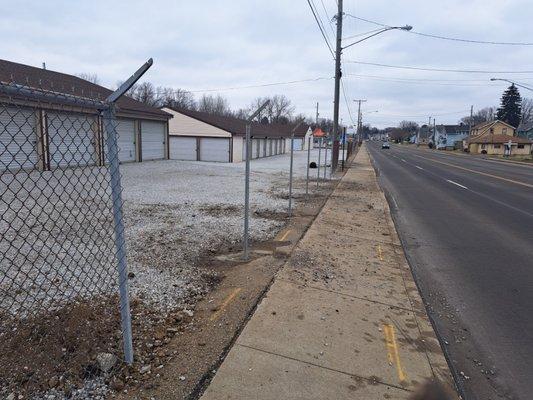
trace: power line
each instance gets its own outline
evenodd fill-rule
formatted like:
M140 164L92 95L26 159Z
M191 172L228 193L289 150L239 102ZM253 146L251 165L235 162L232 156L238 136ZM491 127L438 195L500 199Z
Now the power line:
M405 84L430 85L441 86L464 87L487 87L487 80L476 82L485 82L483 83L443 83L439 81L434 80L412 79L391 78L383 77L368 75L364 75L345 73L344 76L352 76L358 78L368 79L377 81L398 83Z
M252 85L240 86L221 88L210 89L192 90L188 92L192 93L215 92L224 91L244 89L255 88L267 87L274 86L288 85L301 83L308 82L313 82L323 80L330 80L334 77L316 77L318 78L313 78L298 80L279 82L268 83Z
M411 30L409 33L421 36L444 40L460 42L476 44L500 45L521 46L533 46L533 43L529 42L508 42L492 41L488 41L469 39L457 38L438 35L424 33L416 31ZM346 14L346 15L355 19L363 21L372 24L383 27L391 27L385 24L352 15L353 14Z
M311 3L311 0L307 0L309 7L310 7L316 22L324 39L329 50L333 58L335 58L334 53L330 45L324 30L322 26L319 21L319 19Z
M343 81L342 82L342 78L340 81L344 99L352 124L353 125L355 125L352 114L350 108L349 103L347 98Z
M325 6L323 0L320 0L323 9L327 19L329 23L329 26L332 32L333 36L335 36L335 32L332 25L331 18L330 20L329 15Z
M511 71L500 71L478 70L470 70L454 69L434 68L430 68L407 66L402 66L385 64L366 62L351 60L344 60L344 62L357 64L383 67L401 69L416 70L427 71L442 72L465 73L473 73L496 74L529 74L533 73L533 70Z

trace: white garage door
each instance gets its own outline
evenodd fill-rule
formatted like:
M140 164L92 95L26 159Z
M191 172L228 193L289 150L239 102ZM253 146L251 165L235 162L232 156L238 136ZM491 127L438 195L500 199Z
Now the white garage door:
M94 165L96 162L96 156L95 143L97 124L96 119L90 116L62 113L55 113L49 112L47 115L47 125L49 141L50 167L52 168L60 166L79 166Z
M271 156L272 154L272 139L267 139L267 156Z
M252 139L252 158L254 158L254 159L259 157L259 139Z
M226 138L200 138L200 161L229 162L230 150L230 140Z
M177 160L182 160L197 161L197 139L194 137L182 137L170 136L170 158Z
M31 168L35 168L37 164L37 150L36 120L35 115L32 111L15 108L2 108L0 112L0 170L8 169Z
M294 151L297 151L302 150L302 139L300 138L295 138L293 147ZM290 141L289 142L290 144Z
M259 139L259 157L264 157L265 145L265 140L263 139Z
M161 122L145 121L141 121L141 141L142 147L141 152L143 161L165 159L165 138L166 134L165 123Z
M117 129L117 143L119 151L118 157L120 162L136 161L135 131L134 126L134 120L118 120Z

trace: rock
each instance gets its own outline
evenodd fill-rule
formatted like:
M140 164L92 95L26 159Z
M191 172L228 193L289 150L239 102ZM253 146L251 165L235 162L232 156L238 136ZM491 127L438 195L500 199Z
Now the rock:
M192 310L184 309L183 311L187 316L192 317L194 316L194 312Z
M114 354L108 353L99 353L96 357L97 362L100 370L105 373L109 372L115 365L116 364L118 359L117 358Z
M111 382L111 389L117 392L121 391L123 390L125 385L123 381L120 379L116 379Z
M6 400L15 400L15 395L16 394L13 393L9 394L6 398Z
M182 375L178 378L182 381L185 381L186 377Z
M146 365L140 368L139 372L141 373L139 374L145 374L150 372L151 370L151 365L149 364L147 365Z
M50 378L48 382L48 385L51 389L56 387L59 383L59 381L58 377L54 376L55 377Z
M128 278L131 279L133 279L135 277L135 273L131 272L128 273Z

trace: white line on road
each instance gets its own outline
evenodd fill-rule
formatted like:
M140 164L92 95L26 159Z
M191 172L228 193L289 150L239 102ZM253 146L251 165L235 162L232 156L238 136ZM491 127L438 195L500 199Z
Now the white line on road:
M455 185L468 190L468 188L467 187L460 184L451 180L445 180L448 182Z
M402 158L401 161L406 162L408 162L406 160Z
M419 166L414 166L417 168L421 170L423 170L425 169Z

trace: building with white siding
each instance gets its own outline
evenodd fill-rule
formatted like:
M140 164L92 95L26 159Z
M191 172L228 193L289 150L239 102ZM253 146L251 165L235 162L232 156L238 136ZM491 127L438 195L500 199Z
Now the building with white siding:
M246 132L246 121L235 117L214 115L203 112L166 107L161 109L173 116L169 123L169 159L188 160L195 161L240 162L245 159L245 149L244 140ZM291 131L294 125L275 125L252 122L251 135L251 148L252 158L260 158L282 154L290 150L289 146ZM294 135L301 142L309 129L300 128Z

